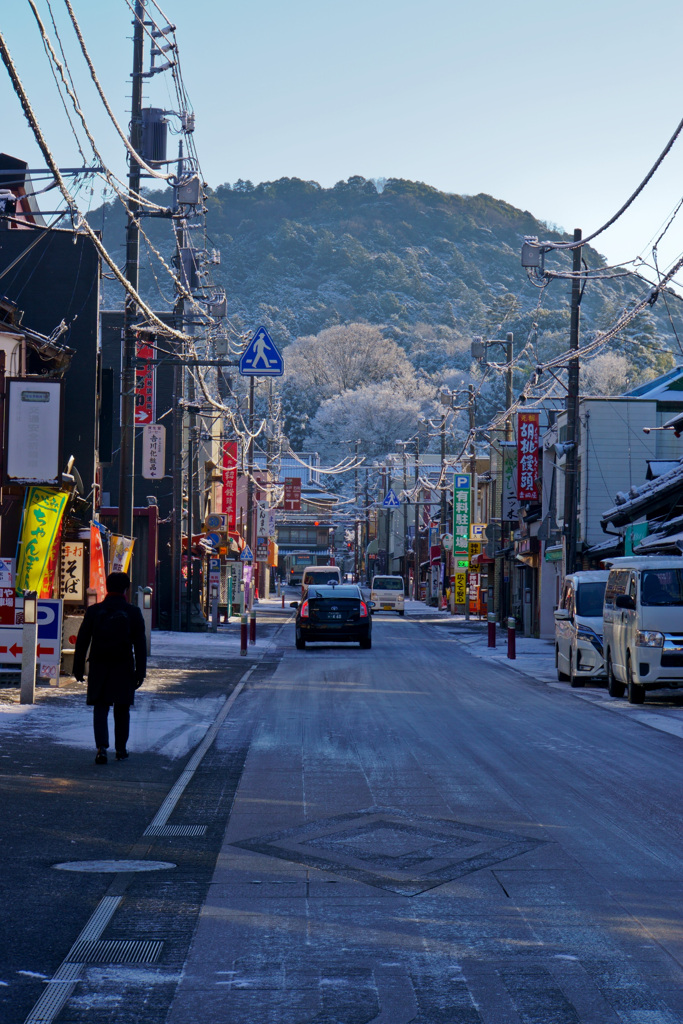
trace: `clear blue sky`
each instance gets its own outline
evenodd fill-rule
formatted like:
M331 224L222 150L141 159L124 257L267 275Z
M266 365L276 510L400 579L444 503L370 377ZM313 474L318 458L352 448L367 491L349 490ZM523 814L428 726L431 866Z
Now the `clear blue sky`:
M522 5L511 0L425 0L409 3L405 0L346 0L342 5L311 0L247 2L165 0L165 13L177 25L184 79L197 115L196 141L206 180L212 185L244 178L256 182L292 175L330 185L353 174L418 179L445 191L464 194L487 193L570 230L579 225L586 234L612 214L644 175L681 117L680 60L683 13L679 0L655 0L646 6L634 0L581 0ZM49 141L63 165L79 161L28 4L18 1L3 11L2 30ZM124 0L72 0L116 116L127 125L132 18ZM614 262L643 252L683 193L683 139L633 210L595 245ZM125 174L124 152L113 136L73 40L62 0L50 0L90 122L112 168ZM33 163L41 161L4 70L0 67L3 119L2 148ZM154 106L172 103L163 74L147 84L146 99ZM681 229L677 221L660 253L664 263L683 249ZM48 26L48 0L35 0Z

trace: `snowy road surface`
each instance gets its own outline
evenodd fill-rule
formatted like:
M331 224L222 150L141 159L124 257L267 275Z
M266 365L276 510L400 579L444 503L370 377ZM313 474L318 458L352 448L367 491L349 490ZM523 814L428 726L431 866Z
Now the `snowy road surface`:
M169 817L174 835L144 840L143 829L119 854L175 862L176 870L118 875L91 891L99 900L122 897L97 937L103 963L86 958L56 1020L229 1024L672 1024L683 1021L683 846L681 842L681 739L557 688L474 658L445 630L413 619L375 618L371 652L343 645L294 651L291 627L277 639L285 654L253 671ZM105 961L112 941L158 943L140 962ZM41 972L53 979L89 917L85 914ZM147 796L148 808L156 812L170 786ZM181 835L183 826L205 826L202 835Z

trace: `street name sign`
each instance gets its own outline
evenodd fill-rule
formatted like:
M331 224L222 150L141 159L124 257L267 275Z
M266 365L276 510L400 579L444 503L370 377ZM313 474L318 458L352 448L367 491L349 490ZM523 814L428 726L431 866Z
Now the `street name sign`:
M240 358L239 367L240 374L244 376L278 376L284 373L284 359L264 327L260 326Z

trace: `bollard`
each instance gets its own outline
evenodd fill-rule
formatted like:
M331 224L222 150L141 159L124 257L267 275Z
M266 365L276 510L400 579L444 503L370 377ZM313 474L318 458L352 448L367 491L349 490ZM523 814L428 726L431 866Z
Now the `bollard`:
M245 613L240 616L240 656L246 656L247 650L247 633L248 633L247 616Z
M252 611L249 618L249 639L251 644L255 644L256 640L256 617L254 612Z
M508 635L507 636L507 644L508 648L507 653L507 658L511 660L516 660L516 622L514 617L508 617L507 622Z
M284 593L282 593L281 598L281 605L284 610L285 607L285 597Z
M496 613L490 612L487 617L488 627L488 648L496 648Z

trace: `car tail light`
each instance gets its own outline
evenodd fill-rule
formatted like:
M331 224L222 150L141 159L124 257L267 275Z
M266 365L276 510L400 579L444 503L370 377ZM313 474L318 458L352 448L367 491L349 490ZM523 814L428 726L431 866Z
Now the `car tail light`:
M309 618L309 603L307 599L301 606L300 615L301 618Z
M360 616L363 617L367 617L368 615L368 610L367 606L364 601L360 601Z

